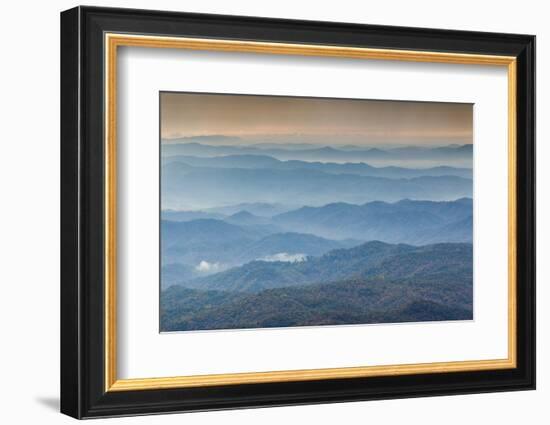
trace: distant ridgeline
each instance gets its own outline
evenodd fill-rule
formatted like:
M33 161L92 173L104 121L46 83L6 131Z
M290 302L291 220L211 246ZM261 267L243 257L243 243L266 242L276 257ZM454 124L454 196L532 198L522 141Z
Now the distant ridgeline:
M373 163L380 161L410 161L414 160L431 161L436 161L440 163L452 163L463 160L471 161L473 150L472 144L462 145L453 145L433 147L409 146L384 149L349 145L343 146L323 146L312 144L277 144L231 145L199 143L194 139L202 142L202 138L182 138L179 144L177 139L162 145L162 154L165 158L181 155L206 158L239 155L258 155L270 157L280 160L293 160L333 162L357 162L362 161Z
M268 198L270 203L287 203L292 199L301 199L304 205L320 206L337 201L357 204L375 200L393 202L406 198L415 199L449 200L472 196L472 179L452 175L431 175L415 177L393 178L354 174L334 174L313 169L283 169L215 168L195 167L175 161L164 166L161 179L163 204L166 208L181 209L182 200L192 204L212 206L236 203L249 203Z
M394 202L402 199L451 200L472 196L472 145L457 145L433 148L409 147L384 150L375 148L365 149L346 149L329 147L294 149L280 147L236 146L215 146L196 143L177 143L162 146L162 170L161 177L163 209L197 209L189 206L201 205L201 209L223 205L261 202L286 204L293 199L299 199L301 205L320 206L336 202L360 204L370 201L381 201ZM415 163L418 168L411 168Z

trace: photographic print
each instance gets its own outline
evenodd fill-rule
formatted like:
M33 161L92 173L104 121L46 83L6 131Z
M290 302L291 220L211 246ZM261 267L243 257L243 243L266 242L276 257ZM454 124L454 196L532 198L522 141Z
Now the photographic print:
M61 13L61 192L60 411L77 419L481 393L535 389L536 356L535 129L535 35L387 26L79 6Z
M175 92L160 92L160 332L466 320L473 320L473 104Z

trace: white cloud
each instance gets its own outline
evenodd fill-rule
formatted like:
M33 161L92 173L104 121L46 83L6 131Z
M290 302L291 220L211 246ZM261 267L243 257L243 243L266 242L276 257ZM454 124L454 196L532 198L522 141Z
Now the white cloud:
M261 258L260 257L260 261L273 262L302 262L307 260L306 254L299 253L297 254L289 254L285 252L281 252L283 253L279 253Z
M202 260L195 268L196 271L207 273L217 272L220 268L220 264L218 263L210 263L204 260Z

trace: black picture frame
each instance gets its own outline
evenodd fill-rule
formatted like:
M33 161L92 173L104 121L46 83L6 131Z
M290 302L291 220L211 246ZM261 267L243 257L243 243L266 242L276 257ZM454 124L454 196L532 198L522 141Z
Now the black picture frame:
M124 9L78 7L61 12L61 412L76 418L83 418L305 404L535 389L535 37L530 35L489 33L336 23ZM517 60L517 366L512 369L322 380L112 392L105 391L104 292L104 156L104 36L106 32L146 34L286 43L305 43L322 45L514 56Z

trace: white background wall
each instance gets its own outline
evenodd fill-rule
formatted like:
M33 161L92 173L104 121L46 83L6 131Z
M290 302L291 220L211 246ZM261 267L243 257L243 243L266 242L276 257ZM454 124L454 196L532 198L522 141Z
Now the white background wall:
M70 1L55 0L47 2L13 1L3 3L0 26L2 46L0 89L1 120L0 193L2 201L0 212L0 328L0 420L7 424L30 423L68 423L72 420L58 413L59 349L59 18L59 12L78 4ZM534 424L548 423L550 415L547 405L550 398L550 354L549 309L550 249L548 245L550 226L544 218L550 216L550 201L546 184L550 179L550 169L544 162L550 158L549 127L550 30L545 2L532 0L514 1L397 1L375 2L344 0L333 2L286 0L260 1L256 0L118 1L97 1L95 5L145 8L335 21L487 31L529 33L537 35L538 113L538 260L538 391L293 407L117 419L108 423L142 424L147 423L229 424L328 423L442 424L488 423L511 424L522 422Z

